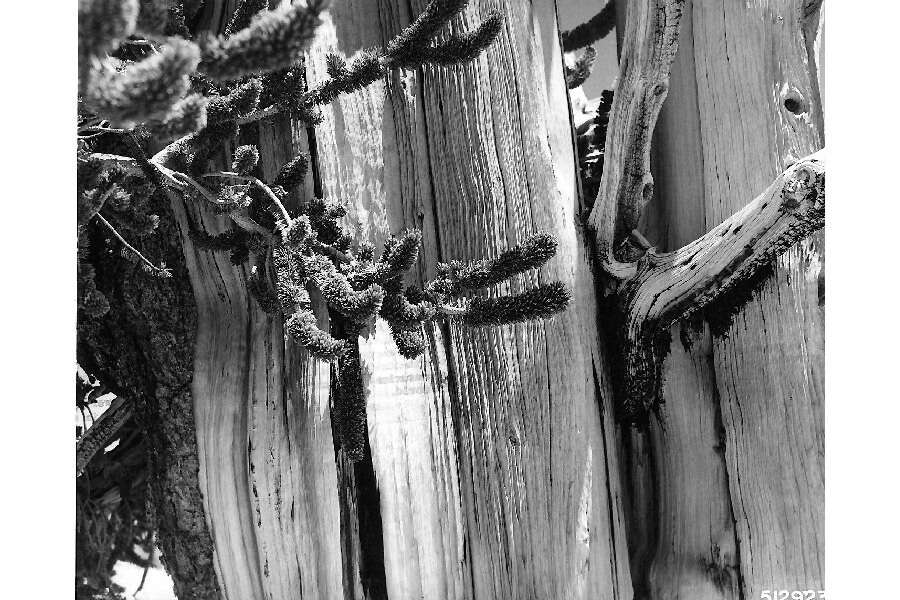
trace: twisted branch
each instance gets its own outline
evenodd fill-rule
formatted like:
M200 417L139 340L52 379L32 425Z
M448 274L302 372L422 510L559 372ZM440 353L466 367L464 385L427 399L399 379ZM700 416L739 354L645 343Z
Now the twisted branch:
M741 210L700 238L671 253L657 254L651 249L636 263L636 275L624 283L619 292L619 302L625 315L623 336L625 344L626 412L634 414L654 404L659 364L653 350L656 336L677 322L696 314L724 294L749 281L764 267L772 264L776 258L798 241L823 227L825 215L825 166L823 150L799 161L777 177L769 187Z

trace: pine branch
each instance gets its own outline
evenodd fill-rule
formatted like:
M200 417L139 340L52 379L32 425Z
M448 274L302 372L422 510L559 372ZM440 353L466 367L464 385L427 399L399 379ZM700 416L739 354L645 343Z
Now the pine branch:
M239 31L246 29L250 24L252 19L263 11L268 9L268 0L241 0L224 32L226 37L230 36Z
M273 181L273 185L277 185L287 190L302 184L309 169L309 155L305 154L299 154L293 159L281 167L278 174Z
M379 315L394 326L404 328L417 327L422 323L432 319L437 313L436 307L430 302L423 300L416 303L411 302L406 294L398 292L385 295Z
M520 244L509 249L495 259L478 261L470 264L454 261L447 265L439 265L440 281L438 286L444 294L455 295L461 291L481 289L507 280L516 275L541 266L555 255L557 247L556 241L551 235L544 233L537 233L528 238Z
M208 120L210 124L215 124L230 120L238 120L254 112L258 107L262 90L262 82L255 77L234 87L226 96L216 96L211 98L207 108Z
M462 318L463 323L469 326L476 326L499 325L549 317L564 310L568 305L572 295L565 285L560 282L553 282L522 293L517 295L497 298L486 298L476 297L471 300Z
M453 36L443 42L429 46L434 35L468 4L468 0L433 0L412 24L395 37L384 50L372 49L361 51L348 65L338 56L328 56L327 61L328 79L303 94L295 94L283 89L273 103L241 120L241 122L250 122L277 114L284 110L291 110L300 114L302 119L314 125L317 121L315 107L331 103L340 95L354 92L375 82L393 68L414 68L427 64L451 65L473 60L494 41L501 31L503 16L495 10L473 31ZM295 88L302 78L302 71L292 69L285 72L285 76L296 79Z
M138 13L138 0L79 0L78 9L78 73L79 95L85 95L91 80L91 72L96 62L114 49L124 40L134 32Z
M446 41L430 46L415 46L391 59L388 64L393 67L415 67L428 63L447 66L472 61L492 44L502 30L503 16L499 11L492 11L484 21L473 31L450 37Z
M199 94L192 94L175 103L170 110L161 120L148 122L147 125L152 135L158 140L167 142L205 128L207 124L207 111L208 99Z
M237 175L248 176L255 169L259 160L259 151L254 145L242 145L235 149L233 156L231 168Z
M306 5L298 4L264 13L252 21L248 27L228 37L221 37L204 40L199 70L214 80L226 81L277 70L292 65L309 46L320 23L318 4L313 3Z
M390 42L385 51L385 55L390 59L401 61L403 56L414 50L414 48L426 45L436 34L439 30L466 7L469 0L432 0L419 15L414 22Z
M381 78L387 71L387 67L381 61L380 54L375 50L365 50L356 55L349 65L336 77L331 77L301 96L298 105L308 107L329 104L342 94L348 94L366 87Z
M109 67L95 75L86 94L88 103L101 115L123 126L129 126L144 121L162 118L172 109L173 105L185 96L190 86L189 75L196 69L199 59L199 49L187 40L173 39L161 52L132 65L120 73Z
M409 271L418 259L418 250L421 244L421 232L417 230L408 230L397 236L393 236L385 242L385 247L379 262L375 265L374 276L374 281L383 284L388 283L401 277Z
M312 283L319 289L329 306L354 321L363 322L378 312L382 303L384 294L383 289L375 283L361 291L355 291L344 275L338 271L330 260L322 256L314 255L308 257L302 255L302 267Z
M588 21L572 29L561 34L562 43L564 52L571 52L590 45L604 38L615 28L616 20L615 0L609 0L600 12Z
M582 85L590 76L594 62L596 58L596 52L594 48L590 46L585 49L583 54L577 59L571 68L567 66L565 68L565 77L568 89L573 89Z
M285 322L285 332L302 346L314 357L328 361L335 360L346 352L348 348L347 341L336 339L318 327L317 319L310 309L302 308L290 315Z
M424 336L419 325L408 328L399 327L394 323L389 323L391 335L401 356L407 359L413 359L423 354L426 350L426 346Z

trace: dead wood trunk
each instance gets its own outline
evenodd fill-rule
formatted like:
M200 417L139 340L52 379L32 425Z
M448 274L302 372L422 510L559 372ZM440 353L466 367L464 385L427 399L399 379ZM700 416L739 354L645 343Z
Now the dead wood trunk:
M537 230L549 231L561 241L559 254L539 277L564 280L576 291L576 307L551 321L479 331L437 326L428 331L430 351L412 362L399 356L383 322L363 334L361 353L368 404L370 460L351 466L333 445L329 415L329 367L284 341L280 322L261 313L246 291L245 274L224 256L196 249L186 234L192 228L220 233L228 222L205 208L175 195L173 201L197 306L197 337L192 385L203 504L213 543L216 572L222 598L631 598L621 506L610 381L598 330L596 302L585 237L576 225L575 165L554 7L510 1L499 3L508 20L498 43L473 65L399 72L324 109L325 122L312 133L283 117L258 127L263 169L273 169L302 149L313 150L316 175L307 192L346 203L350 227L375 244L406 227L422 227L425 240L418 277L432 276L437 261L492 256ZM323 78L325 50L346 56L390 39L424 7L424 2L346 0L334 3L310 57L309 80ZM474 2L453 27L469 25L494 4ZM517 290L538 283L533 276L508 284Z
M824 297L820 293L824 262L821 233L791 247L766 275L759 275L717 301L699 318L670 327L671 344L662 366L661 406L645 432L634 432L625 451L631 464L653 464L652 472L633 472L630 489L652 493L631 495L635 518L657 524L634 558L635 589L651 598L757 598L763 589L822 590L824 517L823 424ZM740 4L690 0L684 3L678 51L672 68L668 95L656 127L652 157L655 195L643 217L643 231L662 250L676 250L703 236L764 191L789 164L823 147L822 116L817 71L819 11L803 2Z
M176 327L193 347L193 373L187 376L181 354L176 378L155 365L134 395L150 425L167 563L182 597L237 599L339 598L752 598L764 588L821 589L822 321L819 291L822 244L815 238L790 248L766 280L755 271L686 324L665 325L672 338L650 386L662 399L643 430L620 429L613 416L634 398L613 395L612 362L629 348L610 350L600 316L600 280L619 280L620 306L639 306L644 283L671 275L664 262L630 261L616 254L622 235L639 226L662 250L686 247L765 192L791 164L821 148L821 112L813 61L816 11L795 1L750 6L676 0L629 2L620 78L610 125L603 188L589 219L594 231L582 227L573 142L553 4L515 0L480 0L452 23L462 30L496 6L506 15L503 33L486 54L470 65L400 71L323 109L324 122L312 131L284 115L244 128L242 143L258 143L267 176L299 151L311 151L315 173L295 204L315 195L346 204L350 229L377 245L408 226L422 229L425 238L416 277L429 280L438 261L491 257L537 230L559 239L559 253L542 271L503 284L503 291L519 291L546 278L564 280L574 291L573 308L549 321L487 329L429 326L427 354L415 361L401 358L383 321L364 332L360 345L369 427L368 459L352 465L333 443L330 410L332 369L284 339L281 320L264 315L248 294L245 269L233 267L227 256L195 248L188 231L222 232L228 220L173 191L167 240L181 245L196 308ZM361 49L384 44L424 8L424 0L335 0L308 59L308 78L324 79L326 51L348 58ZM764 236L755 236L712 277L716 283L740 271ZM216 2L204 7L203 22L220 29L236 2ZM154 341L151 359L162 364L165 345ZM137 365L145 350L138 339L128 365ZM105 363L114 364L114 349L103 348ZM757 231L771 231L777 211ZM327 312L320 306L320 325L327 329Z

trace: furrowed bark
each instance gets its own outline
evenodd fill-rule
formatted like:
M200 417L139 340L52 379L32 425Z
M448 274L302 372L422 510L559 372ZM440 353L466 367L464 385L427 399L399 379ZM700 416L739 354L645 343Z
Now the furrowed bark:
M670 68L678 47L679 32L684 0L639 0L628 5L623 50L621 54L619 72L606 140L606 156L600 190L589 217L589 224L595 232L597 253L605 271L619 280L634 276L635 265L619 259L615 254L624 234L638 227L643 206L653 197L653 178L650 171L650 155L651 141L657 118L668 92Z
M192 355L197 332L196 312L176 223L163 198L154 197L153 211L161 217L156 233L142 241L142 250L167 264L174 271L171 279L148 278L140 267L118 257L113 251L121 246L105 247L103 240L106 230L96 224L91 230L91 260L97 267L97 285L110 301L110 312L100 319L80 318L78 325L78 363L118 395L134 403L135 417L147 439L147 468L150 478L151 501L163 562L173 579L175 592L181 600L210 600L218 596L218 584L213 565L213 547L205 516L198 476L198 456L194 420L194 405L190 390L192 375Z
M117 396L100 417L95 421L91 425L76 444L76 477L80 476L87 465L100 449L108 445L119 430L131 417L133 413L132 404L123 398Z
M654 404L657 391L659 367L653 355L654 337L675 323L701 311L709 304L750 279L793 245L824 226L825 202L825 183L824 150L798 162L783 173L761 194L744 208L702 237L672 253L659 254L651 250L638 262L636 275L619 289L619 299L625 315L627 413L648 409Z

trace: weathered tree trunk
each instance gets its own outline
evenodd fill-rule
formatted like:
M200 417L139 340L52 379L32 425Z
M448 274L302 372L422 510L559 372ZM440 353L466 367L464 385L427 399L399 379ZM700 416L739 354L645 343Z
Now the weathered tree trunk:
M329 416L329 367L284 340L280 321L265 316L248 296L243 273L224 256L197 250L185 234L182 240L197 305L197 337L192 385L203 503L213 542L217 578L222 598L630 598L631 588L620 496L611 389L598 329L595 293L585 238L577 226L575 164L554 7L510 1L499 5L507 18L504 33L484 57L467 66L399 72L324 109L325 122L309 133L284 117L259 129L263 168L269 171L311 143L316 173L310 192L346 203L350 227L375 244L409 226L423 229L425 242L417 276L430 277L438 260L490 257L535 231L546 230L559 238L560 252L540 276L564 280L576 291L576 307L551 321L477 331L437 325L428 331L429 351L418 361L401 358L382 321L363 334L361 353L368 406L370 458L352 466L333 444ZM324 77L325 50L347 57L370 45L383 45L425 7L423 2L345 0L334 4L312 52L308 71L311 83ZM193 228L221 232L227 221L176 195L172 206L183 232ZM475 2L453 26L462 27L491 6ZM537 283L533 276L507 284L516 289Z
M816 60L819 7L796 0L744 3L679 0L634 0L619 15L623 62L611 118L602 190L584 227L588 203L580 195L554 3L517 0L479 0L451 23L454 30L466 29L493 7L506 14L504 30L489 51L469 65L400 71L323 109L324 123L311 130L284 114L242 129L242 143L258 143L266 176L300 151L311 152L314 172L289 208L316 196L343 202L356 237L381 245L390 233L419 227L425 239L415 277L426 282L440 260L490 258L538 230L556 236L560 252L539 272L503 284L502 291L518 291L546 279L561 279L574 290L572 308L550 320L484 330L434 324L427 328L428 351L416 361L400 357L383 321L364 331L360 345L369 433L366 459L352 464L334 442L331 424L332 368L284 338L281 320L263 314L247 291L245 268L232 266L227 255L196 248L188 234L193 228L222 233L228 220L174 190L163 227L167 260L190 285L195 306L189 306L184 285L142 297L123 284L121 324L93 335L80 359L106 374L124 365L139 375L127 388L151 438L154 491L164 557L181 599L498 598L757 598L762 588L801 590L822 588L822 244L818 237L792 246L767 277L752 262L820 217L824 168L812 154L823 146ZM391 39L423 9L425 0L335 0L307 60L309 82L324 80L326 52L346 57ZM616 236L637 228L664 250L684 249L691 241L723 253L658 255L652 251L633 264L615 253ZM671 334L664 351L644 348L643 324L632 337L607 309L614 304ZM704 276L684 289L668 284L644 301L683 259ZM658 394L642 428L618 425L615 415ZM204 4L203 27L221 30L236 1ZM161 315L147 338L125 333L155 310ZM705 298L702 312L682 311L681 297ZM803 182L812 190L793 199L792 190ZM319 302L320 327L328 328L327 310ZM614 371L631 378L614 386ZM746 244L731 241L743 227ZM193 345L193 371L184 349ZM168 256L180 246L183 259Z
M656 525L633 545L635 590L652 598L758 598L762 589L823 590L824 487L823 370L824 359L823 254L821 233L788 249L768 275L742 286L691 321L670 327L671 344L662 368L662 405L646 432L632 432L626 462L653 467L630 472L634 519ZM663 250L675 250L704 235L765 190L788 165L824 146L817 68L818 6L808 2L731 3L689 0L684 3L678 50L672 68L668 94L656 128L652 158L656 193L644 216L644 232Z

